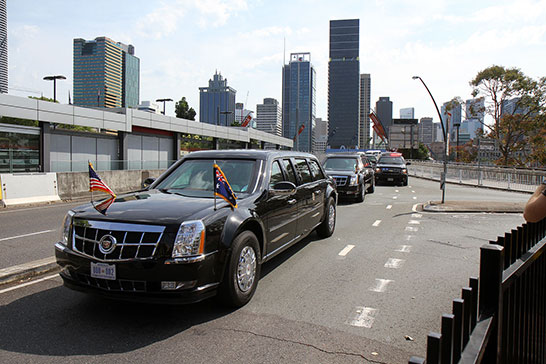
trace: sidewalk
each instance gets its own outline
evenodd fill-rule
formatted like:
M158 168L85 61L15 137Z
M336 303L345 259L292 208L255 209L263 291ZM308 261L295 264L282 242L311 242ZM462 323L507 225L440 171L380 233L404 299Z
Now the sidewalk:
M464 213L523 213L525 202L509 202L487 201L445 201L443 205L440 201L429 201L421 205L422 210L427 212Z

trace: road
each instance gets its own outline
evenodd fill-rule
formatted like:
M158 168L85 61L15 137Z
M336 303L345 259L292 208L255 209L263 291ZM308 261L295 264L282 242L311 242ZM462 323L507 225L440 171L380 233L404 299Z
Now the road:
M8 363L98 362L279 363L405 363L411 355L424 356L428 331L439 331L441 313L451 312L452 299L459 297L461 288L467 285L469 277L478 273L479 247L523 223L522 214L454 214L415 212L415 204L439 199L438 183L412 178L408 187L381 186L361 204L339 203L336 232L331 238L321 240L314 234L264 265L256 294L249 304L238 310L229 310L216 306L213 300L186 306L165 306L119 303L92 298L64 288L59 278L54 276L34 284L8 291L0 287L0 361ZM53 243L59 234L61 219L69 205L57 205L39 209L10 211L0 215L0 240L12 233L22 235L43 230L56 230L42 234L0 241L1 249L23 249L29 257L35 246L36 258L45 258L36 252L53 251ZM492 201L526 201L530 195L449 185L446 199ZM33 219L32 224L22 222L27 219Z

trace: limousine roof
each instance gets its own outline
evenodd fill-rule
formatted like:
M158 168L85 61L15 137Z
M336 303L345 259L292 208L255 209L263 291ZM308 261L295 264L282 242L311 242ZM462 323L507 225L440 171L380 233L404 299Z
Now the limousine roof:
M221 159L226 158L239 158L260 159L265 160L270 158L283 157L310 157L317 158L312 154L304 152L291 151L269 150L243 149L231 149L227 150L206 150L193 152L185 156L184 158L204 158L206 159L217 158Z

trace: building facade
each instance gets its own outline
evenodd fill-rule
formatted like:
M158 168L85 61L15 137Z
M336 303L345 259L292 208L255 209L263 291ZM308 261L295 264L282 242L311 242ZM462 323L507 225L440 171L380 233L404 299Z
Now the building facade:
M370 144L370 129L371 131L369 113L370 115L371 91L371 79L370 74L361 74L360 77L360 137L359 144L360 148L368 148Z
M408 107L410 108L401 108L400 111L400 118L403 119L414 119L414 115L415 111L413 107Z
M316 105L316 73L314 68L311 63L310 53L291 53L289 64L283 66L282 103L282 122L283 136L294 140L294 149L300 151L311 152L313 149L313 130L315 125Z
M360 128L360 74L359 51L359 19L351 19L347 20L330 20L330 33L328 75L328 109L329 131L328 143L331 148L358 148L361 137Z
M447 124L449 129L446 129L449 137L450 141L455 141L457 132L456 127L461 125L462 113L462 107L459 103L455 103L455 104L450 101L443 104L441 108L442 122L445 128ZM452 115L450 116L448 115L448 111ZM446 121L450 121L447 123L446 125Z
M393 104L389 97L380 97L376 104L376 114L382 124L385 131L386 136L389 137L390 128L393 122Z
M116 42L106 37L99 37L92 40L86 40L79 38L73 40L73 83L74 105L86 107L136 107L139 103L139 86L140 60L134 54L134 46Z
M328 142L328 133L329 125L328 120L323 120L320 118L316 118L316 126L314 131L315 137L314 135L315 141L315 147L313 153L317 154L321 154L325 153L327 148Z
M224 79L220 73L216 72L212 79L209 80L209 87L199 87L200 95L200 100L199 121L202 122L215 125L230 126L235 120L235 108L236 90L227 85L227 79Z
M430 117L424 117L420 119L419 126L419 133L418 138L419 142L424 143L422 144L428 145L432 144L434 141L434 136L433 119Z
M7 0L0 0L0 93L8 93L8 57L7 18Z
M282 135L282 116L281 107L279 103L276 99L272 98L264 98L263 103L256 106L257 113L256 118L256 128L261 131L262 131L276 135Z

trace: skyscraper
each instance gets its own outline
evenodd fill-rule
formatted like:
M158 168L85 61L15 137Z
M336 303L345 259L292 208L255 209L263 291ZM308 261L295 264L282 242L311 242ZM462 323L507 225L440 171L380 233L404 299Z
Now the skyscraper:
M359 19L352 19L348 20L330 20L330 42L328 72L328 109L329 131L328 142L331 148L338 148L342 147L351 148L358 147L361 136L359 131L360 125L360 109L359 105L360 91L359 42Z
M314 131L315 147L313 151L315 153L325 153L327 148L328 136L328 120L322 120L322 118L316 118L316 126Z
M441 108L442 122L446 129L446 120L450 120L449 121L448 129L445 130L449 133L448 137L450 141L455 141L456 137L456 126L461 126L461 113L462 109L461 104L449 101L443 104ZM452 115L450 116L448 115L448 111Z
M199 121L215 125L230 126L235 120L235 106L236 90L228 86L227 85L227 79L224 79L220 73L216 72L212 79L209 80L209 87L200 87L200 100Z
M368 148L370 139L370 120L369 116L370 112L371 94L371 79L370 74L361 74L360 77L360 137L359 144L360 148Z
M140 60L134 54L134 46L116 42L106 37L99 37L92 40L86 40L79 38L74 39L73 55L74 89L74 105L89 107L136 107L139 103L139 84Z
M7 7L6 0L0 0L0 93L8 93L8 64L7 25Z
M433 119L430 117L423 117L420 119L419 126L419 135L418 140L422 143L428 145L432 144L433 141L434 143L434 130Z
M408 107L410 108L401 108L400 111L400 118L403 119L414 119L414 108L412 107Z
M263 131L269 133L280 136L282 133L282 117L281 108L278 101L273 98L264 98L263 104L257 104L257 115L256 119L257 125L257 130Z
M389 97L380 97L376 104L376 114L381 122L385 132L388 139L389 133L393 118L392 116L393 104Z
M310 61L310 53L291 53L289 64L283 66L282 107L282 120L283 136L295 140L294 145L295 150L310 152L313 150L313 129L315 125L316 99L316 75L315 70ZM300 135L297 134L303 125L303 129Z

